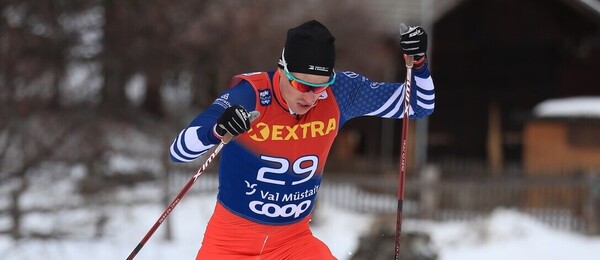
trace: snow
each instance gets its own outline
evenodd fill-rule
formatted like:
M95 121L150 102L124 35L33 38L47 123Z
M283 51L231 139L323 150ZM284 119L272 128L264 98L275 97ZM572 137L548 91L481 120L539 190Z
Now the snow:
M33 240L16 243L5 237L0 238L0 253L6 260L13 259L35 259L42 255L46 259L122 259L126 257L146 233L160 215L163 209L157 206L142 206L133 208L121 207L110 208L109 213L115 218L110 221L108 228L110 232L105 239L85 239L38 241ZM166 221L144 246L135 259L193 259L199 247L204 229L215 203L214 196L204 195L187 197L169 217L173 226L174 240L169 242L163 239L166 226ZM367 229L370 223L368 217L337 210L333 208L325 208L326 215L335 215L339 217L335 220L324 218L322 225L314 230L315 235L322 238L341 259L357 246L356 235ZM35 225L50 227L57 223L54 221L35 217Z
M600 237L588 237L570 232L554 230L525 215L511 210L497 209L488 218L470 222L437 222L407 219L404 225L403 231L416 230L424 231L430 234L442 260L499 259L576 259L580 260L597 259L600 252ZM158 204L145 204L140 206L128 205L109 206L98 210L111 217L106 226L107 231L102 238L93 239L93 218L98 213L93 210L80 210L70 211L55 218L44 218L34 215L26 221L29 225L48 230L67 223L80 226L81 235L62 240L28 240L14 242L5 236L0 236L0 255L6 260L38 259L41 255L45 259L124 259L139 242L165 208ZM178 205L169 217L170 222L164 222L138 254L135 259L193 259L200 245L205 226L214 207L216 194L206 193L190 193ZM312 224L314 234L330 246L332 251L340 260L351 259L352 254L358 245L358 237L369 229L374 217L368 214L358 214L321 202ZM174 237L171 242L164 239L167 223L171 224ZM137 196L157 197L157 191L134 191Z
M546 226L527 216L511 210L497 209L489 218L474 222L450 223L435 223L419 221L411 222L411 225L419 225L431 234L435 245L441 250L441 259L448 260L458 259L462 260L499 259L524 259L565 260L570 259L587 260L598 259L600 255L600 237L588 237L578 234L550 229Z
M596 118L600 118L600 97L592 96L583 96L581 97L573 97L557 99L550 99L542 102L534 107L533 112L536 117L575 117Z

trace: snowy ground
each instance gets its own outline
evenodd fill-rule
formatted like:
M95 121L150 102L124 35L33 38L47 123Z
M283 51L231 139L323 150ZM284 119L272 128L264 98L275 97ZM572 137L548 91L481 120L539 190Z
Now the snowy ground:
M0 237L0 259L11 260L37 259L41 256L45 259L103 259L125 259L162 213L164 207L158 205L132 207L120 206L110 208L110 213L113 218L107 224L108 234L102 239L74 239L67 241L52 240L48 241L36 241L32 240L15 243L11 241L6 237ZM136 259L193 259L199 247L204 230L204 226L207 222L215 204L215 195L188 194L169 217L173 230L174 240L168 241L163 240L166 223L165 221L136 257ZM355 214L324 205L320 205L319 225L314 228L313 232L330 246L332 251L341 259L347 259L349 254L357 247L357 236L369 228L371 216ZM56 220L38 219L35 225L40 226L57 224ZM325 216L336 216L335 220Z
M440 252L441 259L446 260L516 259L531 260L535 259L554 260L587 260L600 259L600 237L587 237L582 235L551 229L530 217L513 211L498 209L489 218L474 222L450 223L437 223L418 221L409 221L409 229L423 230L431 234L435 245Z
M509 210L497 210L489 218L475 222L447 223L438 223L426 221L408 220L404 222L404 230L422 230L430 233L442 260L499 259L542 259L546 260L559 259L600 259L600 237L587 237L576 234L553 230L524 215ZM165 207L148 205L135 207L117 206L106 208L106 212L114 217L107 223L107 234L101 239L80 239L40 241L28 240L16 243L5 237L0 237L0 259L11 260L42 259L125 259L162 212ZM135 259L193 259L200 244L205 225L215 203L214 194L204 195L191 193L185 198L170 216L174 237L174 241L167 241L163 239L166 221L143 248ZM333 253L340 259L349 259L357 246L358 236L369 228L373 216L357 214L320 203L319 210L313 229L314 233L331 247ZM30 224L41 227L61 224L58 219L37 218L28 220ZM64 218L78 218L85 219L86 212L81 212L79 216L62 216L64 223ZM81 237L89 237L89 230L83 229ZM71 219L68 223L78 223Z

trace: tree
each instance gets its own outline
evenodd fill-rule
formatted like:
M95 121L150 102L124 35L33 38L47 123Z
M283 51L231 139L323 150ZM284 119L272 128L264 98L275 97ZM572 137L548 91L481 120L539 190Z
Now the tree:
M0 19L0 37L3 43L0 53L0 82L3 86L0 96L3 100L7 110L18 109L23 112L29 111L34 109L52 107L56 109L59 105L59 84L63 78L67 61L67 53L74 41L74 35L66 33L59 18L68 11L80 5L78 1L44 1L24 0L22 1L3 1L0 5L1 14Z

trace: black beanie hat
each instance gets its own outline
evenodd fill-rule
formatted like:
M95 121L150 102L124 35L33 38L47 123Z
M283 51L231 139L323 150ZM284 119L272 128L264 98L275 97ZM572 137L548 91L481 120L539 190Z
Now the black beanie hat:
M287 63L287 67L290 72L296 72L317 75L330 76L333 74L333 70L335 63L335 50L334 43L335 39L327 28L322 24L315 20L311 20L288 30L284 49L282 52L282 56L279 60L279 67L282 68L285 61Z

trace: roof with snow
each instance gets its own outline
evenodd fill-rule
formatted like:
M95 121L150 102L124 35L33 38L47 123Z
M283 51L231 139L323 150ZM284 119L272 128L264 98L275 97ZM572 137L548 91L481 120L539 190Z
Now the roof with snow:
M600 96L585 96L581 97L574 97L554 99L550 99L542 102L535 106L533 110L534 117L539 118L589 118L600 119Z

